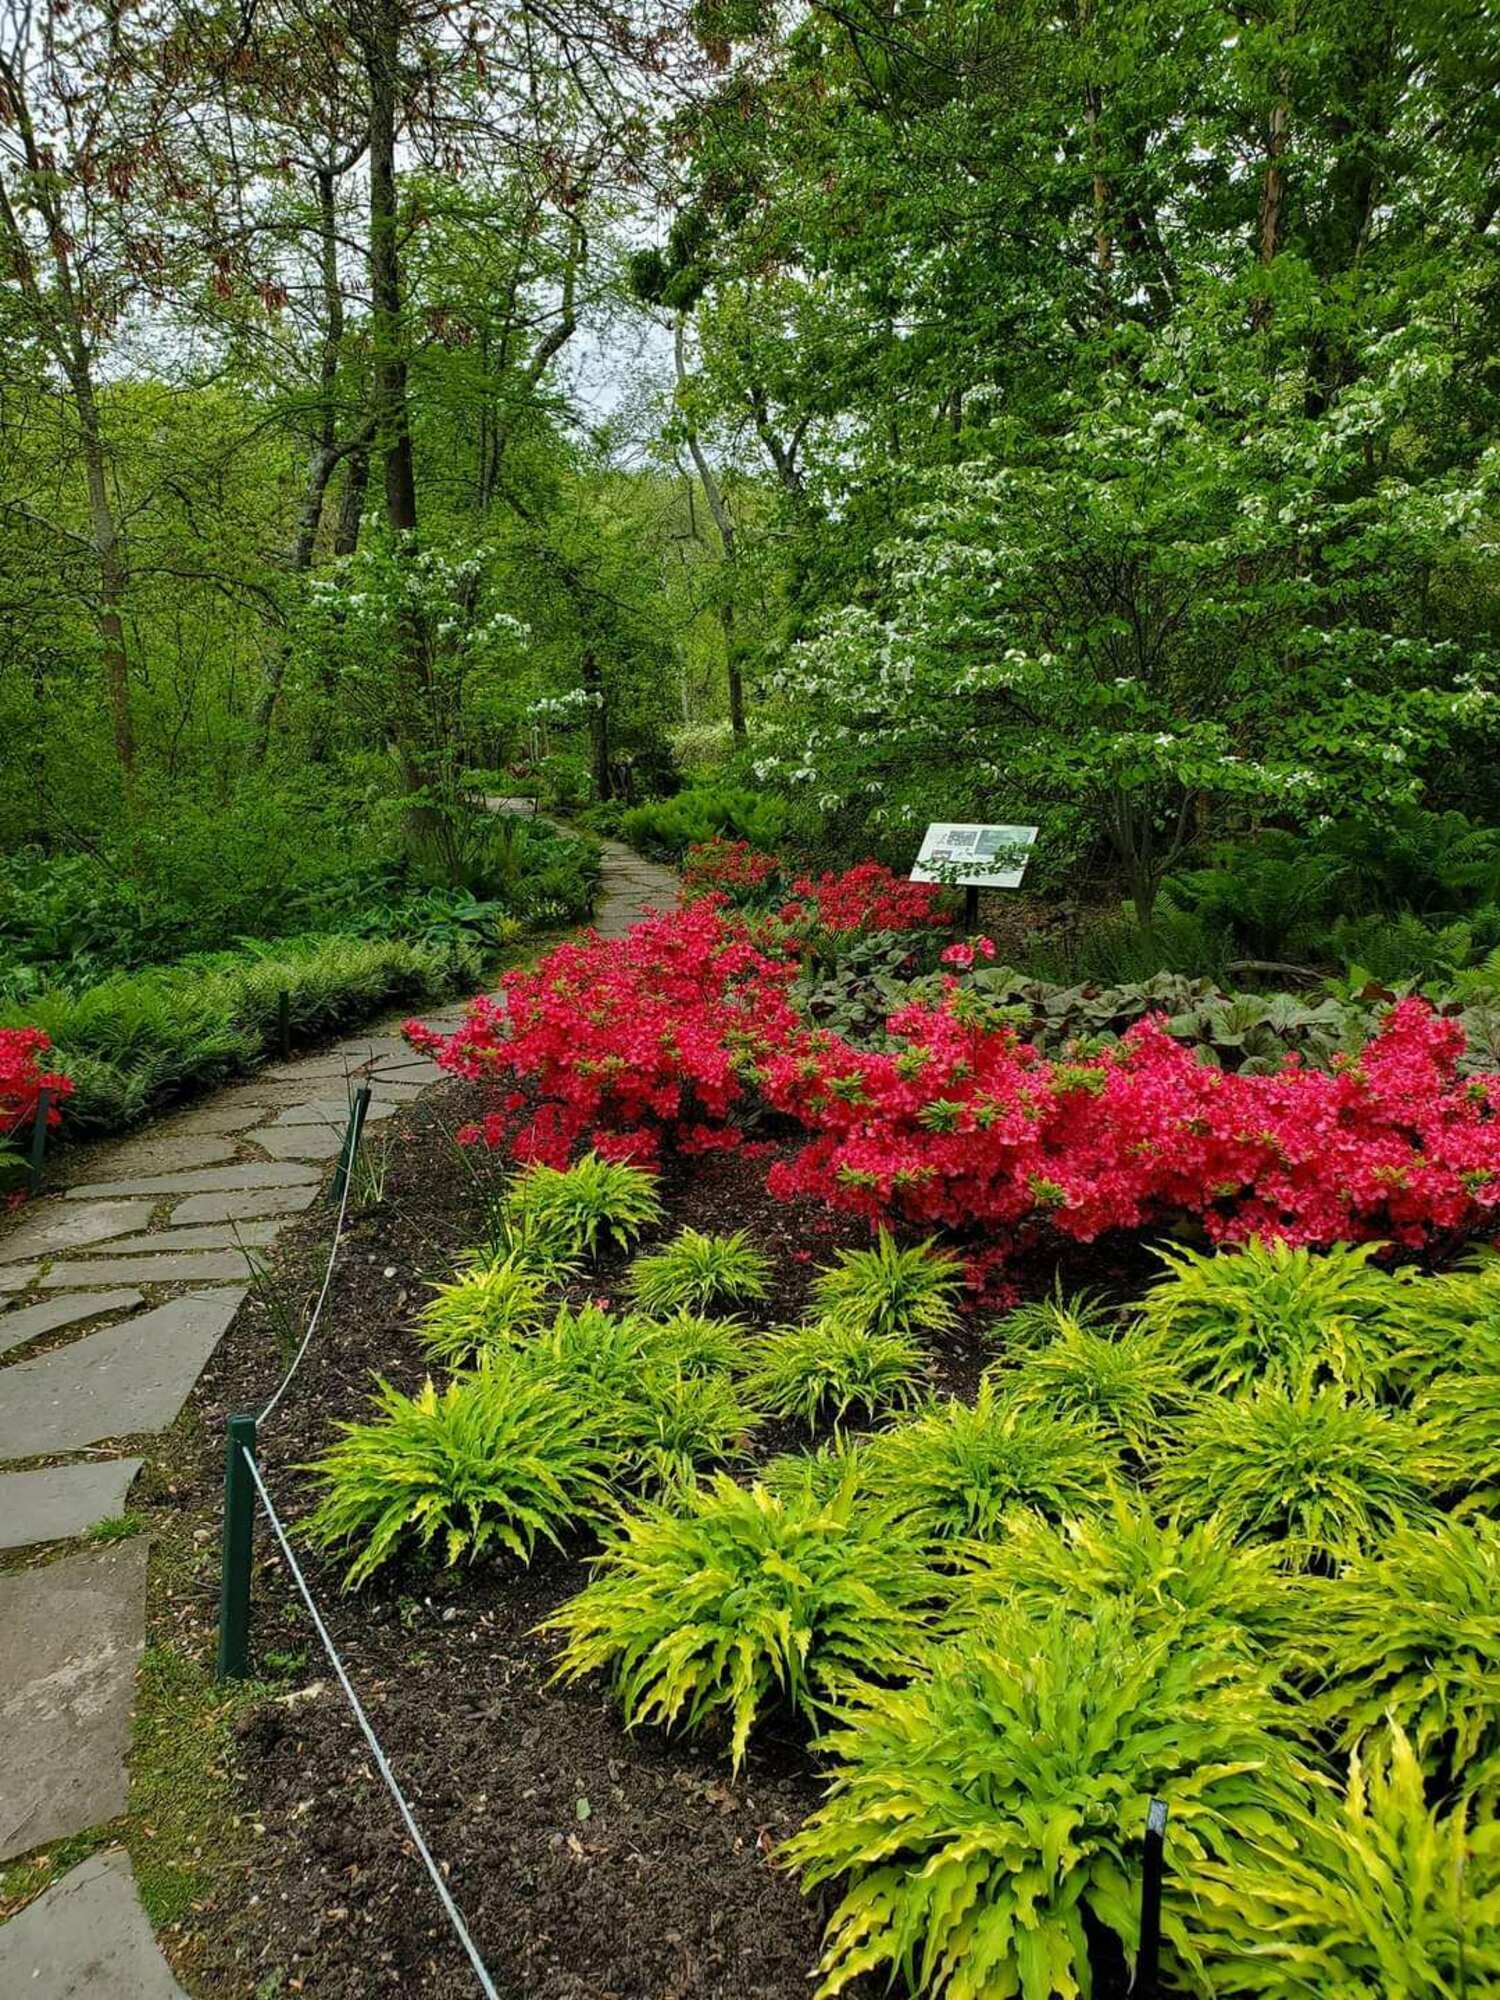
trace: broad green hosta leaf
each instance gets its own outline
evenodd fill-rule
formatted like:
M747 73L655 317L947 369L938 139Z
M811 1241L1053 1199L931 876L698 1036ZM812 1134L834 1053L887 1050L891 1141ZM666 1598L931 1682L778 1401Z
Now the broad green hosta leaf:
M811 1430L825 1417L838 1424L852 1409L867 1418L917 1401L928 1358L920 1343L905 1334L877 1331L858 1323L826 1318L764 1335L752 1351L750 1385L772 1415L801 1418Z
M1010 1509L1021 1505L1054 1517L1087 1511L1107 1500L1120 1465L1113 1444L1085 1419L1008 1406L993 1380L986 1378L972 1407L957 1399L930 1406L917 1417L869 1441L867 1453L871 1489L923 1532L945 1539L992 1535Z
M609 1672L628 1727L644 1722L695 1730L720 1717L729 1724L731 1757L737 1769L755 1721L768 1702L779 1698L811 1717L819 1692L848 1675L894 1673L908 1668L922 1643L922 1612L939 1587L919 1548L882 1514L858 1507L850 1490L825 1501L809 1492L778 1497L759 1485L745 1488L722 1473L708 1483L629 1513L596 1564L593 1580L542 1627L565 1636L558 1673L572 1680L599 1669Z
M1305 1587L1304 1631L1309 1655L1317 1661L1325 1683L1314 1707L1350 1744L1391 1719L1407 1733L1428 1772L1439 1777L1445 1794L1475 1795L1479 1815L1488 1816L1500 1803L1494 1784L1500 1776L1500 1525L1485 1518L1466 1523L1445 1519L1428 1528L1397 1528L1366 1556L1353 1558L1334 1579L1309 1579Z
M1154 1475L1154 1490L1164 1506L1198 1514L1217 1513L1242 1539L1282 1541L1287 1562L1326 1564L1372 1546L1395 1528L1437 1518L1432 1495L1443 1469L1414 1420L1403 1412L1374 1408L1348 1398L1335 1386L1289 1388L1272 1379L1243 1397L1207 1397L1181 1428L1180 1447L1164 1460Z
M1370 1264L1378 1245L1338 1245L1322 1253L1254 1240L1239 1250L1206 1254L1161 1250L1170 1273L1151 1288L1140 1309L1144 1325L1160 1336L1168 1352L1196 1386L1229 1392L1272 1376L1284 1381L1327 1378L1361 1392L1378 1386L1390 1365L1393 1345L1389 1318L1403 1281Z
M304 1531L320 1549L357 1549L345 1585L356 1587L403 1547L438 1544L448 1565L500 1549L528 1562L539 1538L558 1544L566 1526L601 1509L607 1498L604 1477L609 1455L586 1407L525 1370L515 1357L501 1354L482 1370L455 1380L440 1394L429 1380L414 1397L379 1381L375 1421L341 1424L341 1438L310 1468L325 1490Z
M701 1313L720 1306L746 1303L765 1298L769 1263L741 1230L728 1235L711 1235L687 1227L663 1250L635 1259L628 1280L638 1310L656 1316L683 1311Z
M1025 1510L1010 1513L994 1542L960 1546L948 1625L957 1634L988 1611L1013 1605L1037 1617L1062 1607L1084 1616L1113 1600L1127 1607L1145 1629L1179 1628L1267 1656L1295 1616L1295 1589L1278 1567L1274 1548L1237 1543L1222 1519L1158 1521L1140 1501L1120 1494L1097 1513L1054 1523Z
M1211 1636L1168 1628L1145 1634L1123 1606L1108 1606L1087 1617L991 1610L968 1633L933 1654L928 1671L905 1687L854 1689L840 1705L821 1746L834 1762L830 1795L783 1851L810 1889L842 1877L845 1890L829 1924L818 1996L837 1995L863 1972L884 1973L916 1993L951 2000L1058 2000L1092 1991L1085 1919L1114 1932L1130 1955L1137 1945L1141 1840L1151 1797L1169 1802L1172 1852L1163 1928L1170 1947L1183 1948L1192 1911L1188 1886L1209 1857L1225 1857L1300 1801L1302 1786L1265 1670Z
M1284 1824L1251 1833L1251 1852L1210 1860L1196 1874L1196 1941L1207 1963L1210 1991L1226 2000L1485 2000L1500 1990L1500 1823L1471 1821L1464 1807L1435 1812L1426 1802L1422 1769L1406 1735L1395 1729L1353 1756L1343 1799L1323 1797L1312 1810L1290 1806Z
M837 1252L835 1264L819 1274L813 1286L814 1303L819 1314L871 1332L909 1336L946 1331L959 1323L953 1300L963 1285L962 1268L954 1257L933 1247L932 1241L901 1249L883 1228L873 1250L844 1249Z

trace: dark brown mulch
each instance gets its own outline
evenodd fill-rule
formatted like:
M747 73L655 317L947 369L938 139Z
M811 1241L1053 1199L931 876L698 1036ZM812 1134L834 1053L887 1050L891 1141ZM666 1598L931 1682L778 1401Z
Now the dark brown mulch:
M304 1554L305 1569L373 1723L501 1992L534 2000L783 2000L807 1994L822 1920L774 1857L820 1796L818 1776L797 1728L762 1731L737 1781L709 1744L625 1732L602 1690L550 1684L552 1645L533 1628L584 1581L587 1546L539 1559L528 1572L499 1562L450 1572L422 1562L401 1563L355 1598L341 1594L339 1567ZM241 1729L235 1762L244 1812L258 1833L251 1866L216 1884L171 1946L194 1991L227 1998L294 1991L343 2000L387 1992L465 2000L478 1989L264 1530L260 1531L255 1611L259 1671L283 1675L285 1691L259 1705ZM259 1440L266 1480L289 1520L307 1509L310 1483L298 1469L330 1443L338 1420L362 1415L374 1372L408 1389L425 1373L409 1324L430 1280L450 1272L454 1253L477 1236L494 1170L457 1150L449 1136L475 1109L472 1087L453 1083L432 1092L390 1127L384 1201L353 1218L316 1337L287 1398ZM331 1218L323 1208L282 1239L269 1292L249 1300L197 1390L200 1448L159 1489L155 1506L217 1531L224 1416L265 1402L323 1275ZM746 1228L776 1261L772 1320L801 1310L813 1267L838 1244L865 1239L861 1224L772 1202L764 1190L766 1160L713 1154L662 1176L670 1227ZM986 1356L969 1332L946 1345L940 1385L970 1394ZM209 1643L213 1608L206 1564L194 1605L170 1607L175 1629ZM618 1257L592 1275L589 1291L609 1297L624 1273ZM762 1441L768 1450L800 1441L789 1426Z

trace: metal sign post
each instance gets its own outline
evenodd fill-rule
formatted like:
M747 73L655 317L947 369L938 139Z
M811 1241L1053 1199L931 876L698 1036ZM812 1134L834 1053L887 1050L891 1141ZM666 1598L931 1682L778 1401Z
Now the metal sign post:
M1168 1816L1167 1803L1154 1797L1149 1804L1145 1831L1141 1896L1140 1938L1135 1977L1131 1990L1133 2000L1156 2000L1158 1989L1162 1894L1164 1865L1164 1839Z

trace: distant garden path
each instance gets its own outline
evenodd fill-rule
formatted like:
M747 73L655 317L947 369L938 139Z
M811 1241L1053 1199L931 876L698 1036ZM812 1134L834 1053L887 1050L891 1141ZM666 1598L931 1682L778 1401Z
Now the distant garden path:
M119 1517L155 1438L171 1427L246 1294L250 1259L319 1198L358 1083L371 1084L370 1122L388 1119L443 1073L408 1047L393 1022L302 1058L272 1065L115 1145L90 1150L74 1184L26 1204L0 1232L0 1550L50 1549L53 1559L0 1575L0 1862L103 1825L127 1808L126 1758L137 1667L146 1637L147 1538L100 1546L80 1540L99 1522ZM89 1857L0 1929L0 1991L43 2000L171 2000L182 1992L157 1949L135 1895L129 1855L118 1849ZM607 841L595 924L606 937L622 935L645 904L676 902L674 875ZM452 1027L462 1017L457 1007L426 1016L429 1026Z

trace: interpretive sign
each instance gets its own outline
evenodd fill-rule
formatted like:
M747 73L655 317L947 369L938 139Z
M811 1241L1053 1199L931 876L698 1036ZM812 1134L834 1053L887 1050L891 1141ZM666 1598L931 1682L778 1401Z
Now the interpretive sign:
M1038 830L1035 826L985 825L958 823L932 823L926 830L919 855L909 877L915 881L980 888L1019 888Z

